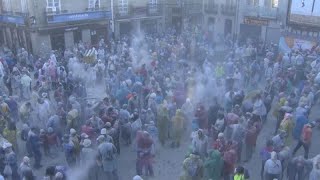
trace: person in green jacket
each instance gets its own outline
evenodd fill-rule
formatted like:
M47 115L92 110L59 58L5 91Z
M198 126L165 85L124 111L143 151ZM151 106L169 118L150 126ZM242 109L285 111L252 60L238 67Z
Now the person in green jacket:
M220 180L221 178L221 174L223 166L223 160L219 151L215 150L211 150L209 153L209 155L204 164L204 166L206 174L206 179L216 180Z
M161 105L160 106L157 115L158 121L157 119L158 124L159 136L159 140L162 146L166 145L165 144L166 139L167 140L169 131L168 127L169 123L169 115L167 107L163 104Z

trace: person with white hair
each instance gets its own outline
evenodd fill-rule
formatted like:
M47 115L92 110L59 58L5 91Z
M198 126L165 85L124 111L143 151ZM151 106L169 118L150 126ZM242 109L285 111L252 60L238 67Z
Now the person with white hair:
M318 154L318 155L311 159L310 160L312 163L312 171L310 173L309 180L319 180L320 178L320 154Z
M26 156L23 159L21 165L20 163L19 171L18 171L21 178L26 178L24 177L29 176L30 173L33 174L32 169L30 163L30 158Z
M185 103L182 105L181 110L183 114L186 119L186 125L188 125L190 124L194 116L194 105L192 103L190 98L187 98ZM189 126L185 126L187 127Z
M9 177L13 179L18 179L19 177L18 171L17 156L15 152L14 152L12 148L12 144L8 142L5 142L2 147L3 147L4 151L5 151L5 155L4 159L5 167L3 172L5 176L9 179Z
M21 73L23 73L20 80L21 86L21 92L22 90L21 94L23 99L28 100L30 99L31 95L31 91L32 79L28 74L27 70L26 70Z
M158 107L156 101L156 93L151 93L148 98L147 100L147 104L148 108L150 108L156 117L157 115L157 111Z
M264 167L264 180L269 180L280 179L281 177L282 172L282 168L281 161L277 159L277 154L274 150L272 153L271 151L271 158L266 161Z
M199 129L197 135L195 139L193 139L192 144L192 151L195 153L200 154L198 155L202 158L205 158L207 156L208 142L208 137L205 135L203 130L201 129Z
M102 83L103 78L105 74L105 66L103 62L101 62L103 61L99 59L97 63L94 68L96 72L96 82L97 84Z
M115 146L111 143L106 141L103 141L104 137L100 137L101 141L99 139L98 154L100 161L101 159L102 166L104 173L104 177L107 179L117 180L119 179L118 175L117 158L116 159L117 150Z

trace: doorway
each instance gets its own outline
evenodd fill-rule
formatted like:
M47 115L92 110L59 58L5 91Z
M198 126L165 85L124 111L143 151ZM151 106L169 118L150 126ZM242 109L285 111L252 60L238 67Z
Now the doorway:
M224 31L224 36L231 35L232 33L232 20L228 19L225 20Z
M63 33L58 33L60 34L51 34L50 37L51 42L51 46L53 50L65 50L65 38Z
M180 34L182 29L182 17L180 16L173 16L172 18L172 22L173 26L178 34Z
M82 31L80 30L75 30L77 31L73 31L74 43L80 43L78 42L82 41Z

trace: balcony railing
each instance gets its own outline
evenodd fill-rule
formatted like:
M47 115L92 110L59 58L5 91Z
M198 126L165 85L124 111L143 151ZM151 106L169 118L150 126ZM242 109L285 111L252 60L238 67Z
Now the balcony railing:
M57 8L56 7L54 11L53 12L51 8L47 8L46 12L45 12L47 16L57 15L64 14L80 13L90 12L101 11L110 11L110 8L103 7L101 8L87 8L83 10L74 11L66 10L60 10Z
M196 3L192 4L185 4L186 15L187 14L195 14L202 13L202 4Z
M146 16L147 14L147 7L134 7L131 5L127 6L115 6L114 9L115 17L118 19L124 19L129 18L135 16Z
M221 14L228 16L235 16L236 14L236 7L237 6L233 5L222 4L221 7Z
M6 15L19 16L26 17L30 14L26 13L20 12L6 11L2 11L1 14Z
M148 4L147 6L148 8L147 15L152 16L161 15L163 11L161 10L163 10L163 6L160 4Z
M218 4L214 3L208 3L210 4L205 4L205 8L204 9L206 13L211 14L218 14Z
M183 12L181 7L172 7L172 14L175 15L181 15L182 13Z
M128 6L116 6L114 7L115 17L118 19L124 19L132 17L147 16L154 16L161 15L162 13L162 5L158 4L147 4L147 6L143 6L139 7L130 5Z
M278 11L278 9L276 8L263 7L253 6L245 6L243 11L245 16L256 17L270 19L277 19Z

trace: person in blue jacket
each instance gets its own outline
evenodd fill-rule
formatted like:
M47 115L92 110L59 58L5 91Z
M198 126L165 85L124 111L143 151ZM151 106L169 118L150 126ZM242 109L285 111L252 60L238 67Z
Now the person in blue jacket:
M302 132L302 130L305 124L306 125L308 122L308 120L305 114L306 113L302 114L298 116L297 115L295 126L293 131L293 135L294 139L299 140Z

